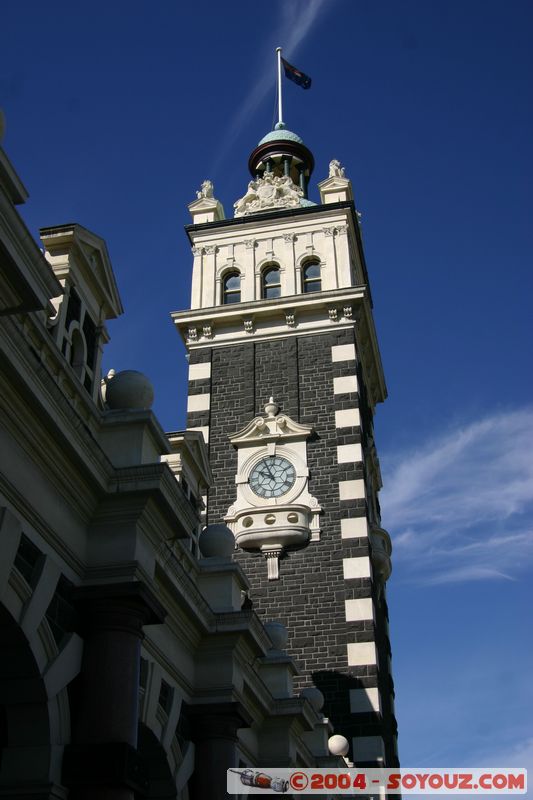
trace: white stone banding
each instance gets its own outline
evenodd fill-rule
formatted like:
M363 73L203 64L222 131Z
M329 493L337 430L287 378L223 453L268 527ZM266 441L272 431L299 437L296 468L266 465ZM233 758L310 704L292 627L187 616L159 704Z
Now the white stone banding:
M382 737L378 736L361 736L353 738L353 756L355 764L362 762L375 761L385 758L385 749Z
M358 442L353 444L349 444L337 446L337 462L340 464L363 462L363 455L361 446Z
M375 616L372 598L358 598L354 599L349 599L345 600L345 612L346 620L351 622L360 621L373 620Z
M363 479L358 479L354 480L339 481L339 496L340 500L365 499L365 485Z
M350 709L352 713L381 713L381 702L379 690L378 688L369 687L360 689L350 689Z
M358 391L358 386L357 377L354 375L348 375L344 376L333 378L333 391L335 395L355 393Z
M189 381L193 381L207 379L211 377L211 362L202 362L201 363L191 364L189 367Z
M332 361L337 362L355 360L356 356L354 344L347 344L345 345L333 345L331 349L332 353Z
M341 539L360 538L364 538L368 536L368 525L366 517L355 517L353 518L345 518L340 520L341 528Z
M353 666L378 665L376 645L374 641L368 642L347 643L348 666Z
M346 580L358 578L370 578L372 574L370 560L366 555L362 557L355 557L343 559L343 571L344 579Z
M209 410L210 406L210 394L198 394L194 395L189 395L187 405L187 412L204 411Z
M339 429L351 427L360 427L361 423L359 409L354 407L354 408L335 411L335 427Z

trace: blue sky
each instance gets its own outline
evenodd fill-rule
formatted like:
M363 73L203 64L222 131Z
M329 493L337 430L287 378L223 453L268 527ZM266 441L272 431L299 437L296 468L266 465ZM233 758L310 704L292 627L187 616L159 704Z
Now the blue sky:
M95 2L75 5L53 1L5 6L0 61L0 102L8 119L4 145L31 194L23 214L35 236L40 226L78 221L107 240L127 315L111 325L106 367L146 371L156 387L156 411L167 430L184 427L186 365L184 351L168 313L188 306L192 256L182 227L189 222L187 207L204 178L211 178L228 214L247 186L247 155L272 125L274 112L275 46L314 80L310 92L285 82L285 122L302 136L317 160L311 198L332 157L345 163L360 211L389 399L376 416L376 434L384 478L383 521L395 540L394 571L389 590L401 758L405 766L533 765L531 599L533 560L533 405L531 397L532 196L532 61L533 5L529 2L462 1L273 0L269 3Z

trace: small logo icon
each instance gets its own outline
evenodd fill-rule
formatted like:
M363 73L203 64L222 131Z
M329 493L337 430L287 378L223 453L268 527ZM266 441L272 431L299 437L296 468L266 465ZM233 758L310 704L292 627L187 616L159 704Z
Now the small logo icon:
M296 772L291 775L290 780L290 784L292 789L296 791L302 791L306 789L308 785L309 781L307 775L302 772Z
M289 781L284 778L272 777L261 772L250 769L240 770L230 769L229 772L238 774L243 785L249 786L257 788L268 789L275 792L286 793L289 787Z

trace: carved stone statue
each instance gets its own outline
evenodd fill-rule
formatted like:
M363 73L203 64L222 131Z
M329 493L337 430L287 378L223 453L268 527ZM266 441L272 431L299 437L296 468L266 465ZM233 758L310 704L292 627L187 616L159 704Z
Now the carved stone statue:
M294 184L290 176L276 176L272 173L265 172L261 178L249 182L246 194L234 204L234 213L237 217L273 208L287 208L299 206L304 191Z
M345 178L345 169L337 159L333 159L329 165L329 177L340 177Z
M257 201L258 197L257 192L258 183L252 179L248 184L246 194L234 204L235 216L239 216L249 212L246 211L247 207Z
M196 193L198 199L207 198L213 198L213 194L214 190L213 183L207 179L202 182L201 187Z

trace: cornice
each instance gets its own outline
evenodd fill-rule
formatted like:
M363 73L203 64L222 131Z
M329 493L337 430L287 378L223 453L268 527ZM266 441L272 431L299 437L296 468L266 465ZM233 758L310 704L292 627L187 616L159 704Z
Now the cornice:
M165 517L176 538L189 538L191 533L199 524L198 517L166 462L152 463L114 469L113 474L108 483L108 493L99 512L108 515L112 506L117 506L117 513L123 516L128 513L129 509L135 507L135 500L137 497L139 506L144 506L149 497L154 496L160 501L157 506L158 511Z
M65 539L63 531L59 531L51 524L29 503L26 494L22 494L12 483L8 481L6 476L1 475L0 488L2 493L16 514L26 525L30 525L69 569L73 573L67 573L67 577L72 580L79 579L84 575L86 567L85 562L80 559L73 549L71 544Z
M302 697L289 697L285 698L280 698L275 701L271 712L274 717L281 718L288 718L291 720L299 719L302 724L307 730L313 730L317 721L317 714L309 703Z
M0 233L2 256L0 272L3 294L0 304L3 314L34 311L40 309L52 309L50 298L63 294L63 289L14 206L14 202L24 202L25 197L23 188L2 149L0 147Z
M234 227L255 228L259 222L281 222L285 225L293 218L301 218L312 217L318 214L329 215L333 212L345 209L350 212L354 226L358 225L355 207L352 201L339 202L286 210L275 209L268 212L252 214L248 216L230 218L213 222L188 225L184 227L191 244L193 244L193 233L214 233L225 228Z
M0 329L2 369L8 387L16 395L20 393L28 403L30 413L24 421L20 415L21 410L12 406L11 411L21 418L23 438L31 442L31 451L35 460L42 441L49 437L52 448L42 451L48 467L65 481L71 482L72 461L80 465L100 489L104 489L113 467L96 441L101 414L48 333L35 315L19 318L10 317L3 320L5 336ZM48 463L56 451L60 454L56 465ZM65 471L58 466L65 460L69 461L70 469Z
M209 327L210 322L212 328L216 326L222 327L235 320L242 320L247 317L260 318L274 318L282 313L287 314L293 309L300 312L327 309L336 305L341 306L351 300L361 302L366 294L368 288L364 285L342 289L338 289L312 294L300 294L281 297L271 300L258 300L229 305L222 305L204 308L172 312L171 317L177 328L181 331L188 325L193 323L199 327Z
M154 579L158 592L169 599L164 604L169 613L167 624L172 623L176 626L181 619L180 625L188 627L188 641L192 647L197 648L205 636L216 629L216 616L197 586L196 579L196 565L192 563L193 557L187 560L185 552L180 548L165 542L162 547L157 558Z
M189 350L232 346L281 338L322 334L356 327L360 342L360 353L367 352L366 356L362 357L372 390L372 404L385 400L387 393L381 359L366 285L351 287L308 295L302 294L268 300L261 300L238 304L175 312L171 314L172 319Z

